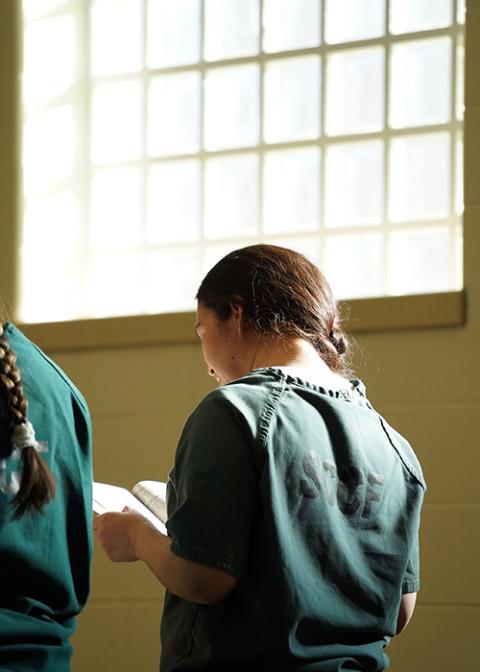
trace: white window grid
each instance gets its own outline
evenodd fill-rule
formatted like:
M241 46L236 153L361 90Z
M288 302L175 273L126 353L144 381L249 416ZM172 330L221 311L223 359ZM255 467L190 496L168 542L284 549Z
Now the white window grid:
M392 35L389 29L390 0L386 0L385 36L332 44L326 43L324 34L326 0L321 3L320 46L274 52L263 52L261 35L258 55L211 61L203 59L203 41L205 33L205 0L201 0L200 58L198 63L171 67L147 68L147 0L137 0L142 5L143 35L143 64L139 72L93 77L90 71L90 10L94 0L66 0L60 7L42 15L41 20L74 14L76 18L77 64L76 80L73 87L43 109L73 103L76 133L83 141L77 144L74 168L70 176L57 184L49 193L58 193L68 188L77 195L79 221L83 222L77 244L73 271L78 280L75 307L64 314L52 310L53 320L153 312L164 312L160 301L158 310L150 308L140 300L135 307L94 310L88 303L85 291L85 278L91 254L89 233L92 171L131 165L141 166L141 217L143 242L128 251L140 254L140 273L144 273L146 256L155 250L178 252L193 252L197 263L197 284L210 266L206 261L221 257L226 251L258 242L286 245L308 252L312 259L323 269L326 239L354 234L380 234L383 241L383 282L376 295L383 296L398 293L417 293L413 291L399 292L391 291L388 278L389 240L391 232L432 228L448 224L452 252L447 282L450 290L460 288L462 284L463 261L462 254L463 174L463 90L464 0L452 0L452 26ZM200 150L195 152L150 157L147 150L147 99L150 82L159 75L199 72L204 83L206 74L220 68L257 63L260 69L258 92L259 106L259 143L245 147L211 150L204 149L204 86L200 87ZM388 216L389 169L389 150L392 139L442 132L448 132L450 140L450 212L448 218L392 223ZM398 128L389 127L391 53L393 45L445 36L452 40L450 81L450 120L446 123ZM327 61L329 55L378 45L385 50L383 130L344 135L327 135L325 128ZM325 224L325 149L329 146L376 139L383 141L383 214L381 223L327 228ZM320 133L317 139L267 143L264 139L264 75L266 65L283 59L319 54L321 71ZM320 217L315 230L268 233L263 232L264 214L263 210L264 164L267 152L317 146L321 151L319 202ZM257 153L259 162L259 189L258 193L259 225L256 235L209 238L205 235L205 162L212 157L231 157ZM191 241L163 242L157 245L146 243L147 174L152 166L173 161L183 161L192 157L200 161L200 224L197 238ZM92 120L91 116L92 94L94 83L141 81L143 90L141 159L92 165L90 154ZM193 294L190 305L168 306L167 313L193 308ZM25 310L24 321L43 321L32 311L32 319ZM264 1L259 1L259 25L262 26ZM124 252L124 248L116 250L112 240L111 253ZM24 197L24 207L28 206L28 197ZM172 285L179 279L172 276ZM146 281L144 276L139 291Z

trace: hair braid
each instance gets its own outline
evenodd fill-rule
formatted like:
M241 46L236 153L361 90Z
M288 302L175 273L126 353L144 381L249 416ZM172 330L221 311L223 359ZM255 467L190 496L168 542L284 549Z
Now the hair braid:
M5 427L1 437L7 437L10 448L10 455L12 448L12 436L16 426L27 423L27 412L28 404L23 389L20 371L16 364L16 356L9 344L2 324L0 324L0 406L2 406L1 420ZM13 505L15 509L14 517L18 518L28 511L33 510L41 511L44 505L55 495L55 482L49 468L39 455L34 440L30 445L26 445L21 449L23 466L20 487L13 500Z

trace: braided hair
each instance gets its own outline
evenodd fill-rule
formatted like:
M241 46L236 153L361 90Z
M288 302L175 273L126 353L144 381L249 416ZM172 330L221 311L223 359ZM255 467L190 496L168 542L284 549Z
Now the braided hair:
M22 458L22 475L19 489L14 498L12 503L14 507L14 518L18 518L28 511L36 510L40 512L45 504L53 498L55 491L55 484L53 476L45 462L41 458L37 449L37 443L28 421L27 410L28 404L22 387L20 370L16 364L16 355L10 347L5 331L4 325L0 324L0 448L2 457L7 457L12 454L16 436L20 433L19 429L30 428L30 431L22 431L24 439L20 447Z

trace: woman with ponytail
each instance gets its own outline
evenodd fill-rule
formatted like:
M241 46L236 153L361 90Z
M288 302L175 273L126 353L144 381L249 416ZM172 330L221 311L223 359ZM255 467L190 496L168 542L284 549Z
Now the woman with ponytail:
M0 670L16 671L66 672L70 670L71 646L68 640L75 630L75 617L87 601L92 547L91 530L91 428L88 410L84 399L65 374L12 324L0 322L0 660Z
M301 254L277 246L255 245L228 254L207 273L199 288L196 331L209 374L220 387L207 395L189 418L181 436L167 488L168 536L161 535L149 522L133 511L105 514L95 520L96 531L109 557L115 561L143 560L167 589L161 629L162 648L160 668L163 672L182 670L333 672L344 670L377 672L389 666L384 650L390 639L405 627L412 615L419 586L418 537L420 512L425 486L421 468L410 445L371 407L363 384L351 374L347 359L348 346L332 291L322 273Z

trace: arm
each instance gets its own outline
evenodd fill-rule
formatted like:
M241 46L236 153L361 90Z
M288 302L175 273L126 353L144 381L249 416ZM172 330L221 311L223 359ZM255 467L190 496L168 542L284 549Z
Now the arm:
M402 595L399 612L397 620L397 625L396 632L397 636L408 624L413 614L415 607L417 596L417 592L413 593L406 593Z
M184 599L201 604L211 604L221 601L236 585L237 581L233 576L216 568L187 560L175 554L171 549L171 539L157 531L145 518L133 511L126 511L122 513L108 513L96 518L94 522L94 529L98 538L109 558L115 562L142 560L165 587L174 594Z

